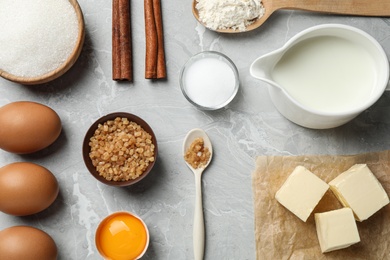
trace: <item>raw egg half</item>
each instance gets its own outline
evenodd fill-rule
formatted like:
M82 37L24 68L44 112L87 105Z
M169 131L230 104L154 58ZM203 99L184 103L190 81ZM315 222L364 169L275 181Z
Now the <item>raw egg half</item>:
M139 217L127 212L116 212L105 218L100 224L97 229L95 238L96 246L100 254L106 259L121 260L138 259L143 256L146 251L149 244L149 233L146 225Z

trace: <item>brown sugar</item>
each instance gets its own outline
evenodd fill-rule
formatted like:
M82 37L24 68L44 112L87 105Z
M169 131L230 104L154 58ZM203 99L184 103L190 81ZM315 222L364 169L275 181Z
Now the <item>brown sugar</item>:
M152 136L148 133L139 125L134 122L130 121L126 118L117 117L115 120L111 120L99 125L94 134L91 138L89 144L91 148L89 155L100 176L110 181L126 181L138 178L147 168L150 163L154 161L154 154L155 146L152 141Z
M206 165L210 159L211 154L208 148L204 146L204 142L203 138L200 137L195 139L187 150L184 156L186 162L190 164L194 169L197 169L206 166Z

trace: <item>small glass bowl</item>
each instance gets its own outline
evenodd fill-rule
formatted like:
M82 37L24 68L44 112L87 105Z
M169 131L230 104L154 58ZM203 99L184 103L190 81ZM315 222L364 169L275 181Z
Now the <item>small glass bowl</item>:
M239 73L233 61L224 54L214 51L205 51L194 55L186 62L181 71L180 78L180 85L182 93L189 102L199 109L204 110L217 110L222 108L229 104L233 100L237 93L239 88ZM230 89L223 93L222 92L227 84ZM225 75L221 74L222 70L228 74ZM203 99L196 95L204 95ZM193 83L195 79L197 82ZM209 82L205 82L209 79ZM209 63L207 64L207 59Z

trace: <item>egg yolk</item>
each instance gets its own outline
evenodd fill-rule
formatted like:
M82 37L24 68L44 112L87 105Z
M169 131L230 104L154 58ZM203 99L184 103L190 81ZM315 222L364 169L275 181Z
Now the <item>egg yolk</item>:
M142 221L134 216L126 214L113 215L111 218L106 219L99 229L96 240L99 250L107 259L118 260L133 260L140 256L143 252L147 243L147 231Z

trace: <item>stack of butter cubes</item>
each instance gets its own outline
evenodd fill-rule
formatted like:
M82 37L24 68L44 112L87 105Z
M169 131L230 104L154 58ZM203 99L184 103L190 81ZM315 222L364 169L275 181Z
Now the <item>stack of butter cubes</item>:
M386 192L378 180L366 164L356 164L346 171L342 173L334 179L328 184L314 174L303 166L297 166L277 192L275 197L277 201L293 213L304 222L306 222L311 213L329 188L329 187L344 207L343 208L321 213L316 213L314 217L315 219L317 234L321 250L324 253L348 247L356 243L360 242L360 238L357 226L356 221L364 221L389 203L389 198Z

